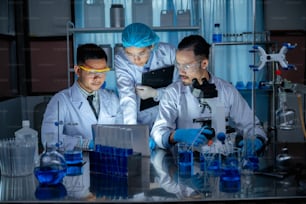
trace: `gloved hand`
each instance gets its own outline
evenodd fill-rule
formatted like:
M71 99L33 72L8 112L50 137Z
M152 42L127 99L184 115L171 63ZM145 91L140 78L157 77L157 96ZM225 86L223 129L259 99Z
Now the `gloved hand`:
M213 128L205 127L204 128L196 129L178 129L175 131L174 138L173 138L175 142L183 142L190 145L193 143L194 146L198 146L202 144L206 144L208 140L208 138L212 138L214 133L214 129ZM201 130L201 134L200 132Z
M149 146L150 150L154 150L156 148L156 144L153 138L150 136L149 139Z
M247 153L246 151L247 155L256 155L260 154L260 153L262 149L264 144L263 143L259 138L255 138L254 143L254 150L252 153L252 141L249 139L245 141L246 140L242 140L238 143L238 147L241 148L242 148L242 152L244 152L246 147ZM246 146L245 144L246 142Z
M94 150L94 141L92 140L87 139L83 139L82 144L80 144L80 143L76 145L77 147L81 148L81 149L86 151L90 150Z
M150 87L149 86L137 85L136 88L136 92L139 97L144 100L149 98L153 98L157 96L157 90Z

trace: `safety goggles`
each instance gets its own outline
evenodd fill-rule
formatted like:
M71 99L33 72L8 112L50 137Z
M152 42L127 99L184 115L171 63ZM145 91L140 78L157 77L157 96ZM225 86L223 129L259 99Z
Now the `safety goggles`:
M89 77L93 77L98 76L100 77L104 75L106 71L107 72L110 71L110 68L108 67L96 69L89 68L81 65L78 66L83 70L86 71L86 72Z
M149 55L151 51L150 49L147 49L137 54L130 53L126 52L125 53L128 58L132 60L136 58L137 59L142 59L149 56Z
M180 64L176 62L175 61L175 66L178 70L182 70L187 71L194 67L198 66L201 62L203 60L198 60L191 63L187 64Z

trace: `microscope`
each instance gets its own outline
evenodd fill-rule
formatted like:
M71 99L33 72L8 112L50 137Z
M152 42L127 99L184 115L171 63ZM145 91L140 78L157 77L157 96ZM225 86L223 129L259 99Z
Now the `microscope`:
M215 134L218 136L221 134L223 135L224 139L225 140L224 136L226 132L226 128L225 109L224 105L217 100L218 94L215 84L212 84L208 82L206 78L202 78L202 84L199 83L197 79L193 79L192 82L191 91L194 96L199 100L200 105L202 108L202 112L203 114L206 109L209 111L210 115L209 117L202 117L193 119L193 122L197 122L202 123L202 127L207 126L213 128L215 132L216 133L210 137L212 138L206 138L211 141Z

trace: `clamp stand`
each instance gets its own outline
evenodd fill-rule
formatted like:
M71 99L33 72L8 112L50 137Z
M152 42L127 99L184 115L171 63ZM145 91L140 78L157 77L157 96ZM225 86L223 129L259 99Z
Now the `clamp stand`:
M292 69L296 70L296 68L294 65L290 64L288 64L288 62L286 59L285 54L287 53L288 49L292 49L296 47L296 45L292 45L289 43L284 43L282 47L279 52L280 53L272 54L267 54L263 48L257 45L253 46L253 49L255 49L250 51L250 52L259 53L260 57L260 63L257 65L250 65L250 69L251 68L255 71L261 70L265 65L268 62L279 62L279 63L283 69L287 70Z

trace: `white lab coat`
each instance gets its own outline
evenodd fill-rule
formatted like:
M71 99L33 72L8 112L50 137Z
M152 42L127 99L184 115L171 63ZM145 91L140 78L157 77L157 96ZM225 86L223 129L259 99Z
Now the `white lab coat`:
M172 146L168 142L169 133L176 129L201 128L201 123L193 123L193 119L204 117L211 117L211 114L207 108L202 114L202 108L197 98L191 94L190 86L184 86L181 81L179 81L167 87L159 105L159 112L151 132L151 135L154 139L158 147L163 148L168 148ZM229 117L230 124L233 125L237 132L242 133L247 130L251 130L253 126L253 113L248 104L234 86L227 82L221 79L211 75L211 79L209 83L214 83L218 92L218 96L217 99L219 103L224 104L225 110L225 116ZM260 136L267 140L266 134L263 129L259 124L259 120L255 116L255 122L256 126L255 130L255 134ZM217 150L218 146L222 144L214 136L214 143Z
M77 84L79 82L74 82L73 86L59 92L53 96L48 104L43 118L41 134L42 136L42 143L45 145L47 141L52 143L57 142L58 131L59 132L60 144L65 138L77 136L82 136L83 139L89 140L93 140L92 125L95 124L122 124L122 114L119 105L119 98L114 92L104 89L100 89L98 90L100 105L100 110L98 120L96 118L86 98L82 94ZM62 122L59 127L54 124L58 121Z
M135 86L142 83L142 77L143 67L139 67L130 62L122 49L115 57L114 63L116 74L117 82L117 86L120 99L120 104L122 108L123 112L123 118L124 124L147 124L151 128L156 117L158 110L158 106L153 107L139 112L140 99L135 92ZM175 48L165 43L159 43L154 49L151 55L151 59L150 70L154 70L168 65L173 65L175 61ZM173 79L173 81L177 81L179 77L177 70L175 68ZM158 89L158 95L162 97L163 88Z

